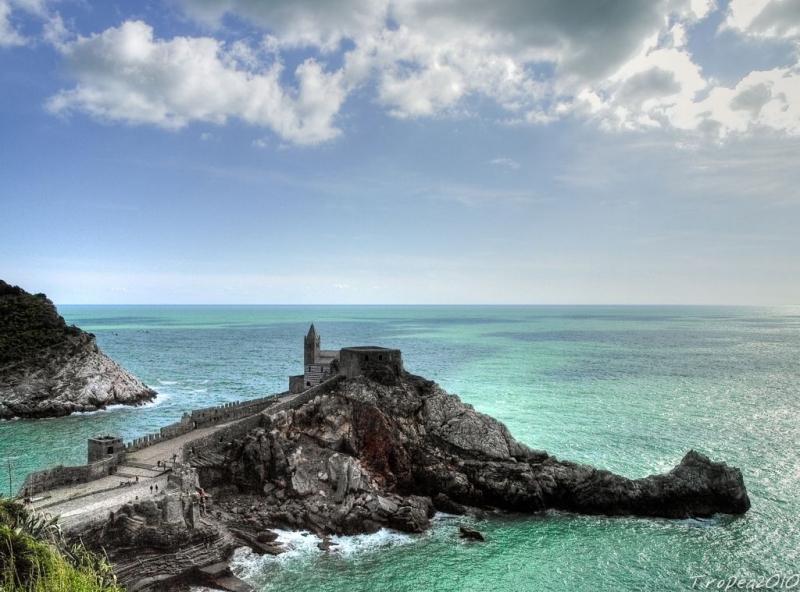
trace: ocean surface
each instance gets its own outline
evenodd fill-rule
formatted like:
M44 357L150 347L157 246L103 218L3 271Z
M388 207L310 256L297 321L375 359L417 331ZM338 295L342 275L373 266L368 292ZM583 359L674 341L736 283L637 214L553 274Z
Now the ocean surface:
M391 591L690 590L695 577L723 579L785 577L788 590L800 563L800 307L618 307L180 306L59 306L65 319L95 334L102 349L160 392L156 402L141 408L122 408L55 419L0 421L0 491L8 489L8 460L13 491L28 471L56 464L84 463L87 436L112 432L130 439L178 419L184 410L285 391L288 377L302 369L302 337L313 320L327 349L356 344L378 344L402 349L407 370L433 379L478 409L505 422L517 439L562 458L592 464L633 478L669 470L691 448L742 468L753 505L745 516L683 521L587 517L553 513L534 516L504 515L473 524L487 536L486 544L461 543L455 532L464 519L440 515L430 533L412 536L386 531L374 535L342 538L335 553L322 554L309 533L281 532L292 551L275 559L237 551L234 568L262 590L323 591Z

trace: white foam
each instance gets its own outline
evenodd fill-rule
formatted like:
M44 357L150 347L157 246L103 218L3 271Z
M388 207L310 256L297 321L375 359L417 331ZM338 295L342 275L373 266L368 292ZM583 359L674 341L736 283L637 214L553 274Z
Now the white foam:
M121 409L128 409L132 406L121 404L116 404L114 405L109 405L104 408L90 411L75 411L70 415L77 416L91 415L103 413L110 412Z
M408 534L390 530L385 528L371 534L364 534L348 536L332 536L331 541L334 546L330 549L331 552L344 558L348 558L396 546L412 543L416 538Z
M159 385L170 386L179 384L178 383L178 381L160 380L158 380Z
M143 404L138 407L143 408L150 408L158 406L162 404L172 397L172 393L167 392L159 391L154 399ZM129 406L125 406L129 408Z
M231 566L239 577L246 579L252 578L270 567L291 566L295 564L311 561L326 553L317 547L321 541L319 537L307 531L292 531L276 529L274 531L278 536L276 541L282 544L286 550L277 556L265 555L259 556L246 547L239 548L235 551L231 560ZM413 543L419 537L383 528L375 533L346 536L330 536L332 545L329 550L330 556L349 559L391 547Z

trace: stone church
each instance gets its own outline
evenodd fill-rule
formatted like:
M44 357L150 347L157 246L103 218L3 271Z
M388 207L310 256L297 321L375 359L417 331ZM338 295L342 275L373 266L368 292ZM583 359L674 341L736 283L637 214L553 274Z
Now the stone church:
M376 346L365 346L349 347L338 350L322 350L320 337L312 323L307 334L304 339L304 374L291 376L289 382L289 390L293 393L298 393L315 386L339 374L351 378L364 374L366 368L386 370L398 376L403 369L402 357L400 349L393 349Z

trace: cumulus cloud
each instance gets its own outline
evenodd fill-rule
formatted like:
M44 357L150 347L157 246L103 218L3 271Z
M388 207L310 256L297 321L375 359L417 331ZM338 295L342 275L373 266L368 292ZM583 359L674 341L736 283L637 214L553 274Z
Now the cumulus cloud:
M384 26L388 13L388 0L342 0L334 2L327 0L297 0L275 1L249 0L179 0L187 13L209 26L220 26L226 15L235 15L269 31L280 44L288 46L314 46L333 51L344 39L360 38L364 32L377 30Z
M28 45L34 45L40 38L47 43L55 45L66 39L69 34L59 14L49 9L47 0L0 0L0 48ZM23 16L41 26L40 35L32 34L28 36L22 33L13 22Z
M795 38L800 36L800 3L795 0L731 0L728 14L724 26L752 36L786 38Z
M347 95L341 83L341 72L328 73L314 59L308 59L293 71L297 87L286 89L281 84L282 64L276 61L260 71L243 67L221 42L209 37L177 37L167 40L155 39L152 27L141 21L127 21L120 26L67 44L63 50L77 85L54 96L48 101L47 108L56 114L79 110L99 119L151 124L170 129L178 129L194 121L222 124L234 117L252 124L269 128L284 139L301 144L312 144L332 139L340 133L333 121Z
M339 136L337 117L350 94L357 88L368 87L376 104L394 117L406 119L470 113L464 100L472 96L490 100L508 114L504 121L544 124L565 116L588 117L607 129L669 128L724 136L761 126L797 134L797 67L753 72L731 87L723 87L706 77L689 50L688 39L695 24L717 8L714 0L620 0L572 2L553 0L349 0L334 3L326 0L179 0L183 10L206 30L207 36L157 38L148 24L134 20L91 36L51 42L63 51L77 84L51 98L47 107L55 113L81 111L99 119L149 124L175 129L194 121L222 124L232 117L271 130L284 141L313 145ZM730 0L724 25L743 34L788 38L797 35L800 13L796 0ZM242 20L263 33L260 43L237 41L224 43L213 36L219 30L230 34ZM289 73L281 60L299 47L309 58ZM57 22L51 28L55 39L65 38ZM10 1L39 2L43 0L0 0L0 8Z
M0 0L0 47L6 47L22 45L25 43L25 39L15 28L11 21L11 15L12 9L9 0Z

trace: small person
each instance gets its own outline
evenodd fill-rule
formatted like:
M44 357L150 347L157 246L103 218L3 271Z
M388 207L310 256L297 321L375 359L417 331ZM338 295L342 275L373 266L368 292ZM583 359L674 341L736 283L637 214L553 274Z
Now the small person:
M155 488L155 492L158 493L158 486L156 483Z
M150 492L152 495L153 491L153 487L154 486L150 485Z

